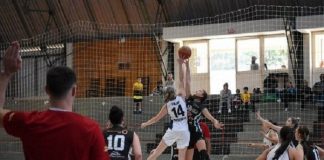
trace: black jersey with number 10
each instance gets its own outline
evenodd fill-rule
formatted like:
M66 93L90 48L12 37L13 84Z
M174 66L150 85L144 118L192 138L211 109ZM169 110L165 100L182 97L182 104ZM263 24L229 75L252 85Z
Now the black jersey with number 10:
M111 160L126 160L128 159L129 151L133 141L133 137L134 133L133 131L130 131L120 126L115 126L113 127L108 129L103 132L105 140L105 142L108 148L108 153L110 157Z

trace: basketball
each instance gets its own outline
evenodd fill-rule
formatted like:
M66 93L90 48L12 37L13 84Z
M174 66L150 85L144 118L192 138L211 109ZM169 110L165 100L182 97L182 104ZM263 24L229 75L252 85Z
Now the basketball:
M180 58L185 59L186 59L190 58L191 54L191 49L187 46L181 46L183 47L179 48L178 53Z

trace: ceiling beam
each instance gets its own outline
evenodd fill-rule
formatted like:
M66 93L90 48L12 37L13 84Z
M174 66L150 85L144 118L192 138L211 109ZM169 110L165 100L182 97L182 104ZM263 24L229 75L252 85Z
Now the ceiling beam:
M95 23L91 23L95 25L95 29L97 32L98 35L100 32L100 30L97 24L97 20L94 14L92 6L89 1L90 0L84 0L86 11L88 16L92 22L93 22Z
M167 10L165 6L165 0L157 0L159 5L161 6L163 15L164 15L165 21L165 22L169 22L170 18L170 17Z
M12 2L16 11L21 22L24 28L26 33L29 38L33 35L30 27L28 23L22 8L20 7L18 2L16 1L18 0L12 0Z
M127 23L129 24L129 28L131 32L134 32L133 27L132 28L131 22L128 15L125 3L124 4L124 0L120 0L122 5L123 10L126 17Z
M144 0L139 0L139 5L141 12L144 17L145 23L147 24L151 24L151 21L147 8L146 8Z

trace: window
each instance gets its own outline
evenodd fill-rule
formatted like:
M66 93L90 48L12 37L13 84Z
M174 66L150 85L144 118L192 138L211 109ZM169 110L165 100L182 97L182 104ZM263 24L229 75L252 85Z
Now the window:
M192 54L189 60L190 60L189 62L191 70L191 71L193 74L198 73L207 73L208 71L208 57L207 59L208 53L208 46L207 42L198 42L200 43L195 42L197 43L193 43L185 44L191 48Z
M260 56L259 49L260 51L259 47L260 43L259 39L248 39L246 40L237 40L237 55L238 71L247 71L251 70L251 65L252 57L254 56L256 57L256 61L255 61L257 65L260 64L259 59Z
M324 33L320 33L322 34L316 34L315 37L315 67L318 68L324 68Z
M236 80L235 59L235 39L213 39L215 40L210 40L210 90L211 94L219 94L220 92L223 88L223 84L227 82L229 84L229 88L231 89L235 89L236 87Z
M267 38L264 38L264 62L269 70L280 69L287 69L288 67L288 50L287 41L286 37L271 37Z

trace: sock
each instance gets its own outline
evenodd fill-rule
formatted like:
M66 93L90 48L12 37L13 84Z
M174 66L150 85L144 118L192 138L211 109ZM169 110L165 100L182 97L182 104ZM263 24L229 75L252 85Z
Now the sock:
M200 152L199 150L200 160L210 160L209 155L208 155L206 150L201 150Z

